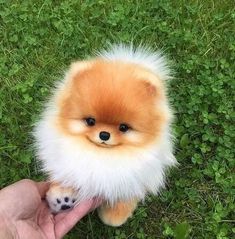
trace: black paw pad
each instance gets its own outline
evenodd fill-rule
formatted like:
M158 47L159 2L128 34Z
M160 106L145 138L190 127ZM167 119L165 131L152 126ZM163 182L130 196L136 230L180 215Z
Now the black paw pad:
M71 206L67 205L62 205L61 208L61 210L66 210L71 208Z
M67 198L66 196L64 199L65 202L68 202L69 200L68 196Z
M56 200L59 205L61 202L61 200L57 199Z

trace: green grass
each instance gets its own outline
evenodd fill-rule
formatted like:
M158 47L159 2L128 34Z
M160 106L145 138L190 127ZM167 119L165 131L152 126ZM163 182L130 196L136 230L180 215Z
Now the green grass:
M138 0L114 1L79 1L75 0L61 1L46 0L42 1L10 1L0 0L0 153L0 186L3 187L22 178L40 179L44 177L38 173L32 148L32 138L30 134L32 126L42 109L42 104L48 96L50 86L62 76L63 72L73 59L83 58L112 42L121 42L148 43L151 47L163 49L172 63L175 73L175 79L170 83L169 96L175 111L176 119L174 125L176 144L175 154L180 164L179 168L170 171L167 188L157 197L150 197L139 208L132 219L122 227L116 229L103 225L95 214L91 214L82 220L66 238L117 239L132 238L143 239L164 238L229 239L234 238L235 230L234 200L235 190L234 165L234 104L235 80L235 14L234 1L218 1L214 0L198 1L164 1L142 1Z

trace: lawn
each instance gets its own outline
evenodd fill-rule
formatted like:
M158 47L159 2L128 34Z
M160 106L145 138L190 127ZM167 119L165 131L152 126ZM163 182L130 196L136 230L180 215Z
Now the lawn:
M144 43L155 49L162 49L170 60L174 73L174 78L169 85L169 97L175 112L175 121L173 126L175 138L175 154L180 165L169 172L167 187L158 197L150 197L140 206L131 220L121 228L112 228L102 224L95 213L84 218L66 238L97 239L123 239L127 238L148 239L161 238L230 239L235 238L235 209L234 198L235 192L234 161L234 140L235 126L234 121L235 63L235 5L233 0L229 1L210 0L200 1L173 0L147 1L142 0L110 1L80 1L72 0L62 1L42 0L12 1L0 0L0 188L23 178L41 180L43 177L38 170L32 145L33 141L30 133L54 82L62 77L64 71L73 59L82 59L110 43L120 42L137 44Z

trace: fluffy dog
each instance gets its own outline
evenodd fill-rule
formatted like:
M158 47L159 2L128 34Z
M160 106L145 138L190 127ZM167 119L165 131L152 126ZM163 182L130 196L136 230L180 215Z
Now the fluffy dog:
M148 193L157 194L164 183L164 175L167 168L176 164L172 151L172 140L170 132L170 125L172 117L166 94L166 81L170 76L170 72L164 57L160 54L143 47L133 48L132 46L116 45L107 50L100 53L95 57L91 59L72 63L64 78L57 86L51 98L46 106L43 114L35 129L35 134L38 156L44 170L49 176L52 185L47 194L48 203L55 213L72 207L81 200L97 197L103 198L104 202L98 210L101 220L108 225L120 226L131 216L137 205Z

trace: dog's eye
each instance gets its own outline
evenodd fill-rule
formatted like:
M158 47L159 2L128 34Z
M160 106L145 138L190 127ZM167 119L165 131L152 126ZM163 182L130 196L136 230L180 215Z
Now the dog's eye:
M89 118L85 118L86 124L89 126L94 126L95 124L95 119L91 117L87 117Z
M127 124L123 123L119 125L119 130L122 132L127 132L130 128Z

